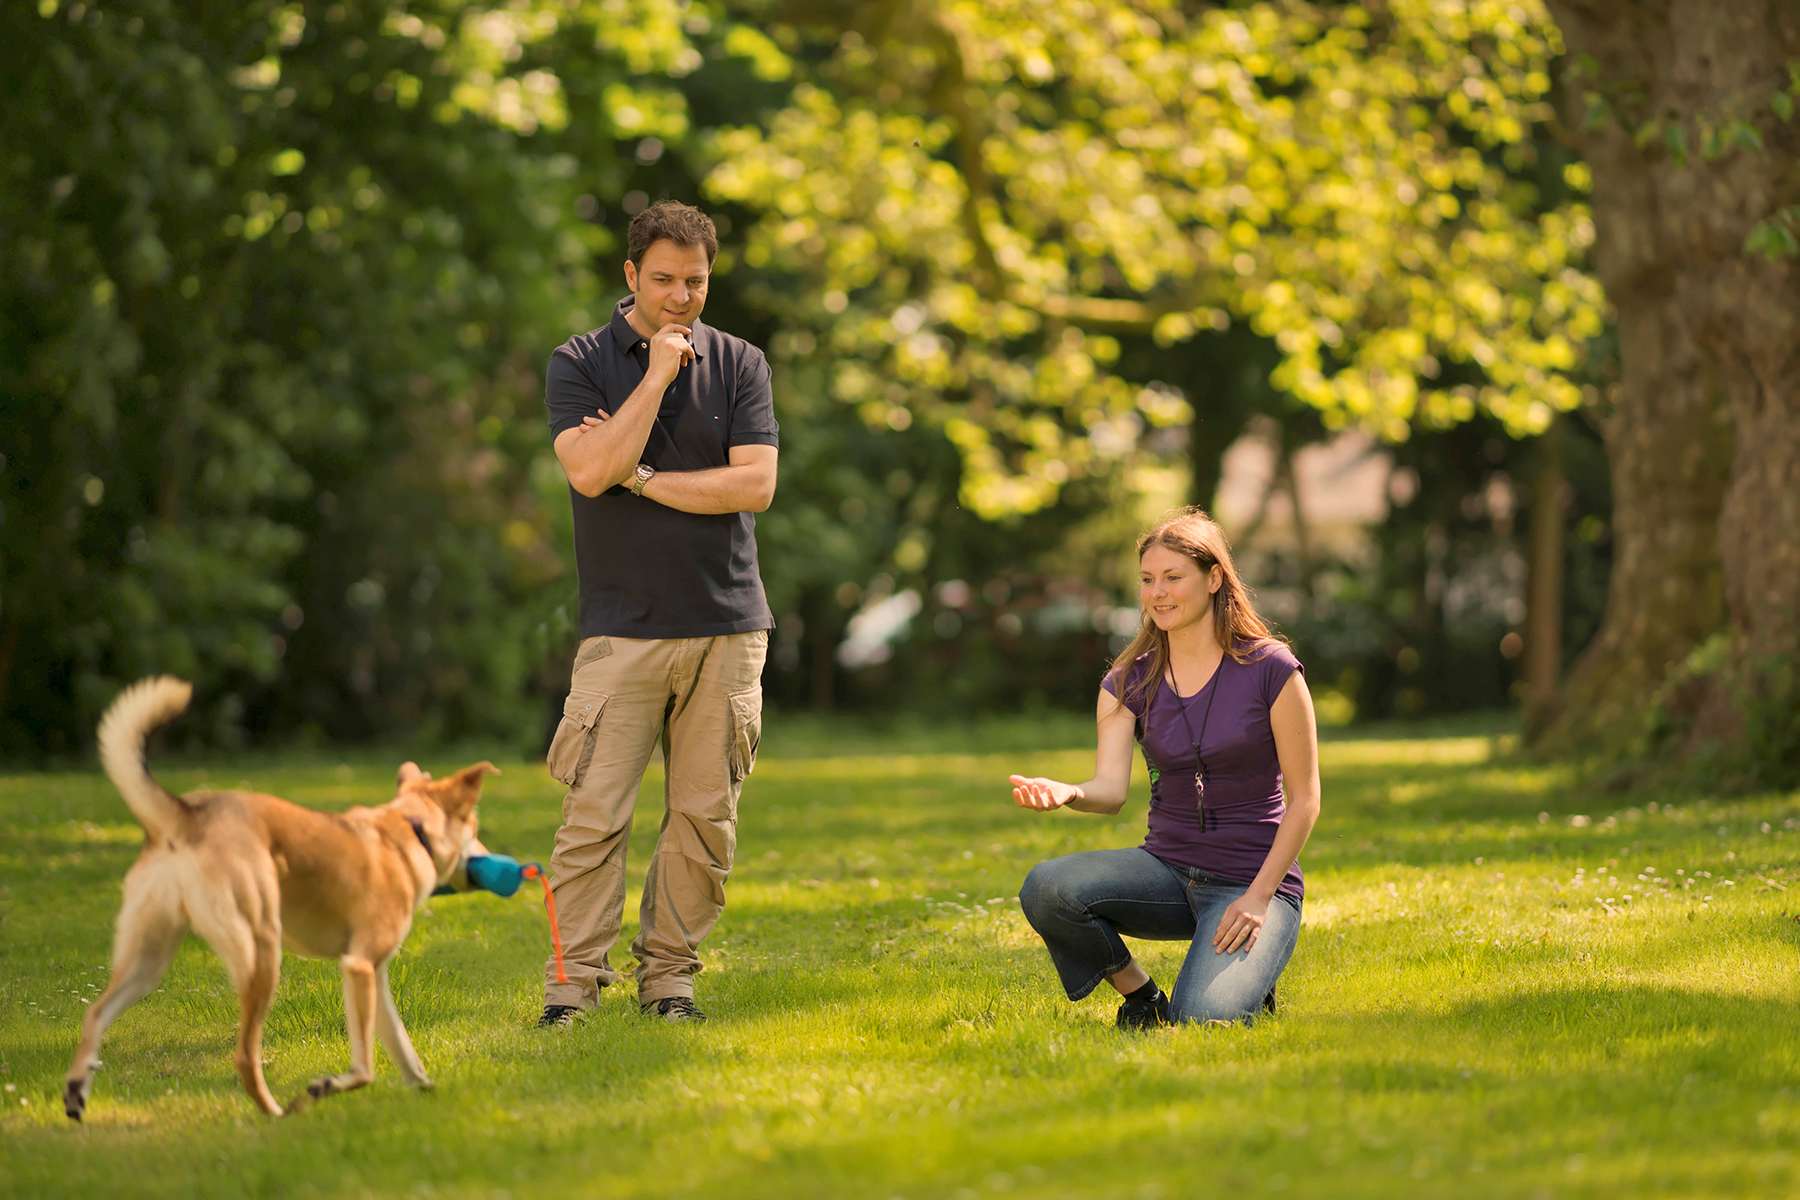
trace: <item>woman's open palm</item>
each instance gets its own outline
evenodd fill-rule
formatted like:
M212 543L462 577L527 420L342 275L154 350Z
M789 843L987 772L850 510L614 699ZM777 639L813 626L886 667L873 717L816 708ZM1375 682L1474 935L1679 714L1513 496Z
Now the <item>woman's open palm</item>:
M1015 802L1020 806L1040 810L1054 810L1082 797L1081 790L1074 785L1043 777L1026 777L1014 774L1009 776Z

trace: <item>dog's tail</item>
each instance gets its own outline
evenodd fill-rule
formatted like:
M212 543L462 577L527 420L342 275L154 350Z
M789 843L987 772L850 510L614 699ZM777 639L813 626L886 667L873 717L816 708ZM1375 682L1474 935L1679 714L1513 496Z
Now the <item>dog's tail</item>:
M104 770L144 828L153 836L172 835L186 806L151 776L143 752L149 732L179 716L187 707L193 690L190 683L167 675L144 679L125 690L113 703L100 721L98 736L100 756Z

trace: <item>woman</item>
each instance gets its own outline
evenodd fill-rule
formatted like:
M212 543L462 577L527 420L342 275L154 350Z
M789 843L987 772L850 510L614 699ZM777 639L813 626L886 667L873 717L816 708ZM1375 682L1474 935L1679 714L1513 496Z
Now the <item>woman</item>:
M1258 616L1234 567L1223 532L1203 511L1188 508L1166 518L1139 539L1141 630L1103 678L1098 703L1095 777L1077 785L1041 777L1010 776L1015 803L1029 809L1116 813L1127 799L1133 735L1143 747L1152 785L1147 837L1141 848L1083 852L1041 863L1030 872L1019 896L1027 918L1045 942L1070 1000L1080 1000L1105 979L1124 997L1116 1019L1121 1029L1185 1021L1252 1020L1259 1005L1273 1010L1275 982L1293 951L1300 923L1303 883L1297 859L1320 812L1315 715L1300 663ZM1193 942L1169 996L1132 957L1121 936Z

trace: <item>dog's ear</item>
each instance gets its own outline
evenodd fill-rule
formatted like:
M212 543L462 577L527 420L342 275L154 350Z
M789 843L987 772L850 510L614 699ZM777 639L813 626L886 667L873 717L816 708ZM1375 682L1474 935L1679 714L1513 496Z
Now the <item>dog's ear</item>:
M401 764L398 770L396 781L397 786L401 786L418 779L431 780L430 772L425 771L415 762L409 760Z
M500 770L490 762L484 761L464 768L438 784L435 793L441 806L450 817L463 817L474 808L479 798L483 778L489 774L499 774Z

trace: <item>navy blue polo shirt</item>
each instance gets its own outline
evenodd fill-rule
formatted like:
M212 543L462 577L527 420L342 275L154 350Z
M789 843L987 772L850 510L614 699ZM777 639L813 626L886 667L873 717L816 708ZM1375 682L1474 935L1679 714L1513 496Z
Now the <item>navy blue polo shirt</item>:
M772 628L773 622L759 572L752 513L704 515L679 512L616 486L593 498L570 489L579 584L581 635L656 638L712 636ZM696 321L691 328L696 361L683 366L663 397L641 459L659 471L699 470L727 465L730 446L778 444L769 369L764 353L746 341ZM648 364L648 343L626 319L635 299L627 295L605 327L571 337L549 357L545 397L552 439L598 411L615 412L643 380Z

